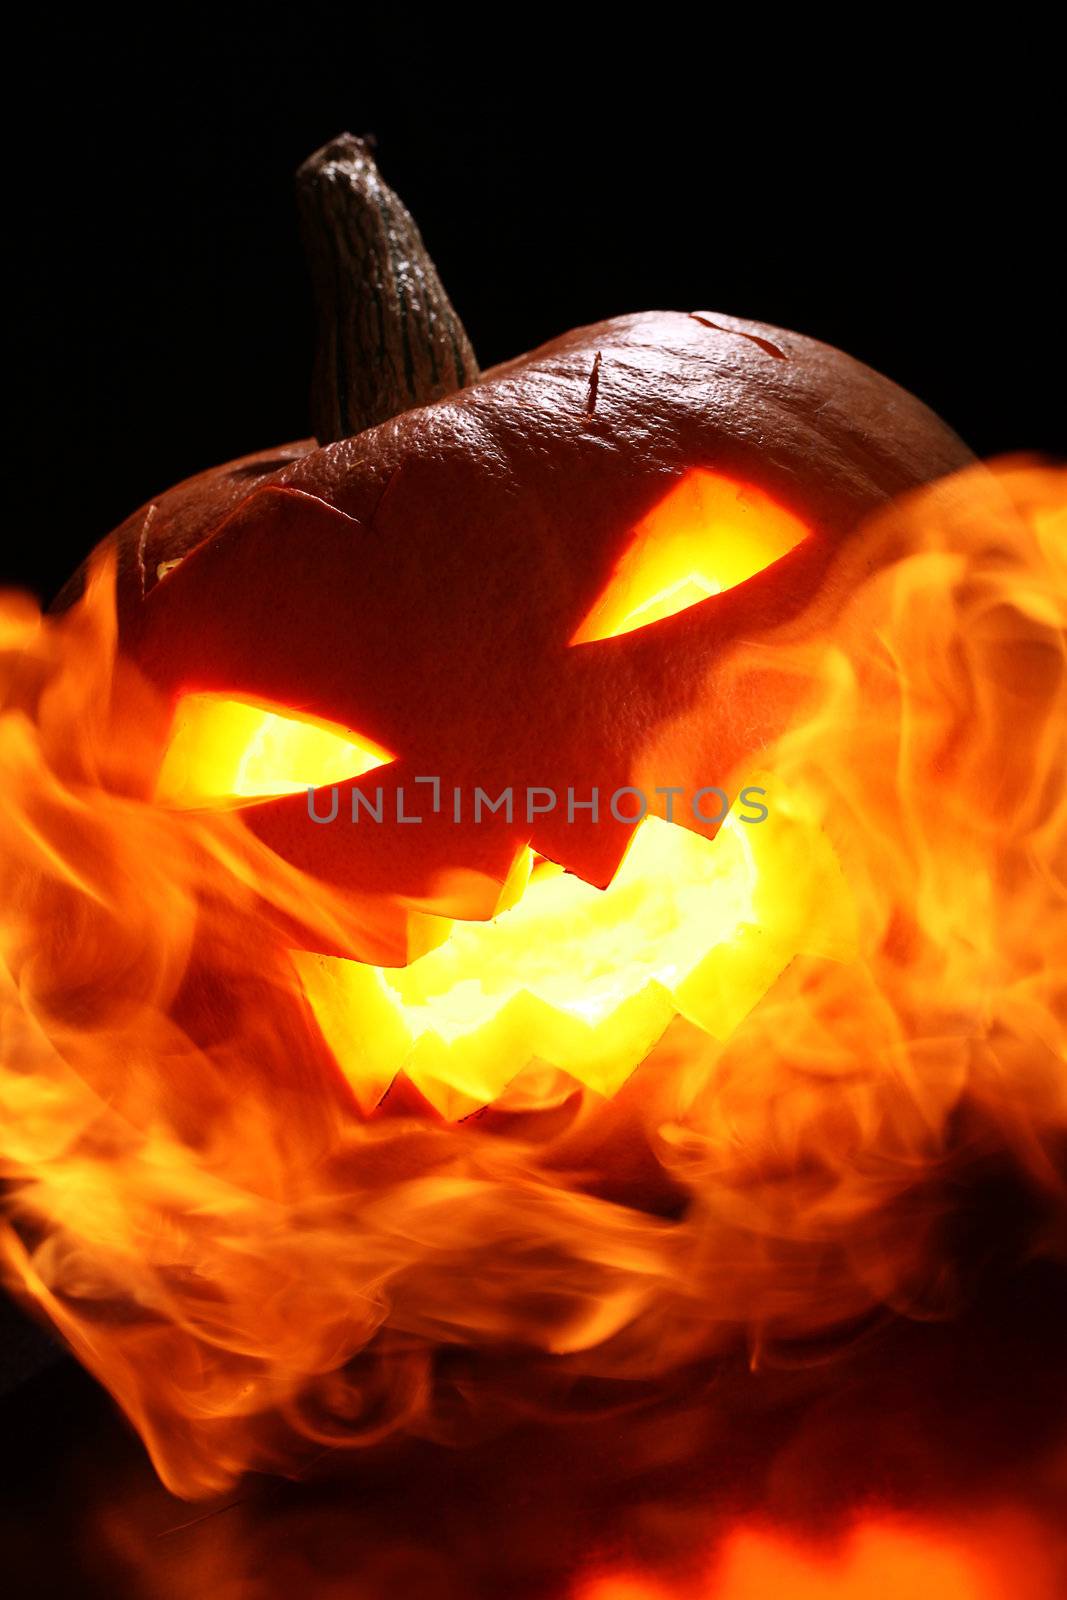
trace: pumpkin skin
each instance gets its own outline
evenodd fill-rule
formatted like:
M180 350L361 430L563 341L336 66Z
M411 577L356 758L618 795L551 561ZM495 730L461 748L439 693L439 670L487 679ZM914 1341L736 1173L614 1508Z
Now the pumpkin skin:
M973 459L956 435L915 398L845 354L804 336L715 313L651 312L582 328L486 374L462 391L321 449L310 440L225 465L181 484L135 514L111 536L119 557L118 606L122 647L173 706L186 692L226 692L352 728L398 757L371 777L340 785L340 818L348 816L347 787L383 785L387 819L401 787L412 810L419 775L495 795L505 786L545 785L607 795L629 782L656 734L670 724L658 784L721 784L789 721L793 702L756 680L745 703L708 704L707 684L738 640L769 639L782 627L821 627L844 580L831 563L876 505ZM601 888L612 878L634 830L606 815L494 818L458 824L444 810L417 826L313 827L303 792L249 805L247 824L278 853L332 884L457 917L491 917L512 861L526 843ZM769 496L811 531L792 551L735 587L623 636L573 646L572 637L629 544L634 527L693 469L722 474ZM688 810L676 820L700 828Z

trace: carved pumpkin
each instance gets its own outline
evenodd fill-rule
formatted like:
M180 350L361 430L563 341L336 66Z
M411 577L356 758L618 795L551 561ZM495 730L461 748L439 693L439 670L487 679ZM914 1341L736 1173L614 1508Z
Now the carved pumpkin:
M564 1069L604 1092L613 1092L678 1011L723 1037L799 948L832 953L846 935L832 917L794 917L761 885L760 798L756 794L760 751L797 709L787 685L759 671L731 675L728 699L714 685L737 648L824 626L847 580L841 549L874 506L971 459L962 442L918 401L848 356L803 336L707 311L627 315L580 330L481 376L413 226L358 141L342 138L310 160L302 184L324 314L316 400L322 444L306 441L225 465L176 486L116 531L122 647L163 694L158 800L173 807L242 806L249 829L313 877L374 902L363 947L298 952L306 993L368 1112L402 1068L437 1107L453 1116L496 1097L529 1057ZM808 839L777 872L833 876L832 858ZM736 950L757 927L765 948L741 970Z
M1057 971L1046 959L1062 833L1062 491L1040 472L974 467L900 502L900 493L968 461L961 443L914 400L846 357L799 336L703 313L632 316L584 330L481 377L412 227L357 143L345 140L314 157L302 183L324 313L315 402L319 439L225 466L171 490L120 527L91 571L86 603L46 621L18 598L2 608L5 976L0 1268L116 1396L175 1493L218 1493L248 1468L292 1467L405 1429L458 1440L532 1409L560 1416L691 1392L692 1371L746 1338L756 1375L781 1342L853 1327L878 1305L941 1315L952 1286L953 1195L988 1151L1006 1150L1043 1192L1064 1124Z

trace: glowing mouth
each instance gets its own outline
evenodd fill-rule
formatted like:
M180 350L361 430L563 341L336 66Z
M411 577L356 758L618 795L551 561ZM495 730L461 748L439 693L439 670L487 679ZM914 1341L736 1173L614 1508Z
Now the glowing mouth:
M531 1063L561 1071L604 1096L614 1094L678 1014L717 1039L726 1040L797 953L846 958L852 947L852 914L833 852L821 831L784 812L756 827L729 818L713 841L651 816L640 825L620 869L607 889L599 891L550 862L527 856L514 903L489 923L457 922L443 944L403 968L385 968L301 952L293 956L315 1018L365 1110L372 1109L401 1070L442 1114L452 1118L499 1099Z

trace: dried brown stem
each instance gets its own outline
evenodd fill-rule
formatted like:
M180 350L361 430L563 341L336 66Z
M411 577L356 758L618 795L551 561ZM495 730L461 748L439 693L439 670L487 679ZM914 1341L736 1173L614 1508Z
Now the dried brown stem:
M474 381L479 373L474 353L409 212L382 179L366 142L344 133L311 156L297 172L297 192L318 317L318 339L312 382L312 426L320 444L348 437L415 406L430 403Z

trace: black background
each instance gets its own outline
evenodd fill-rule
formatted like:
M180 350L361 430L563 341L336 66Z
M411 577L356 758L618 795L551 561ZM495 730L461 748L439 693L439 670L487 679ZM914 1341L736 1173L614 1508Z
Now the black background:
M306 433L311 317L291 194L292 172L306 154L341 129L376 134L383 172L414 212L484 366L585 322L647 306L718 309L798 329L846 348L921 395L982 454L1062 448L1061 207L1052 132L1057 106L1037 67L1050 45L1000 29L986 53L962 37L935 55L930 40L868 17L863 39L842 22L822 36L762 13L731 34L717 12L676 17L661 8L575 36L572 17L497 11L463 25L394 12L391 22L344 12L230 8L210 22L178 8L124 18L43 12L10 53L9 84L22 108L7 139L15 410L1 579L52 594L91 544L140 502L193 470Z

